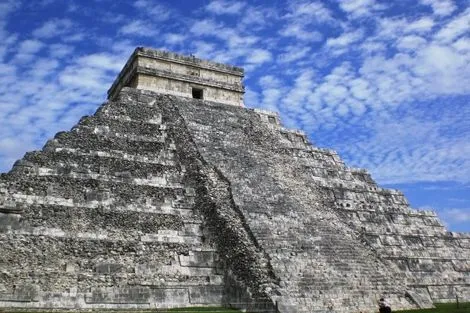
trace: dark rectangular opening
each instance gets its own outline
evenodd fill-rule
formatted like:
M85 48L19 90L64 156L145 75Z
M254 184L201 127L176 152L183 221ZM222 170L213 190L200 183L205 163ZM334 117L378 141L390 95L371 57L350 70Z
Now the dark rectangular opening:
M193 86L192 91L192 97L196 99L203 99L203 89L198 88L194 88Z

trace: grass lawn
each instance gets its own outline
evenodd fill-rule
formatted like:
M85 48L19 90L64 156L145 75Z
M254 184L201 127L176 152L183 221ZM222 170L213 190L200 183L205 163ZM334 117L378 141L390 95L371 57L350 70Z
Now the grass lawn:
M190 313L197 312L218 313L232 313L239 312L238 310L234 309L225 308L219 307L205 307L207 308L199 307L193 307L189 308L181 308L165 310L162 312L180 313L186 312ZM157 312L161 312L162 311L155 311Z
M445 303L441 304L435 304L436 308L434 309L413 310L399 311L395 311L393 312L406 313L470 313L470 303L460 303L458 309L456 303Z
M128 310L130 311L122 310L105 309L103 310L96 309L89 311L83 311L89 313L138 313L195 313L199 312L206 313L235 313L240 312L239 310L227 308L219 307L190 307L188 308L160 309L158 310L153 309L139 310ZM13 310L2 310L0 307L0 313L78 313L82 311L53 311L33 310L29 311Z

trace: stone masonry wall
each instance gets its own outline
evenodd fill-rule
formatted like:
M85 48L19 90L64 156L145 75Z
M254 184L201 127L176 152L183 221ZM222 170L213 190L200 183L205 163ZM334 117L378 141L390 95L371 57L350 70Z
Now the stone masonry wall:
M349 312L353 310L371 310L376 307L377 298L385 294L393 303L395 308L414 307L405 297L405 284L393 280L393 274L377 256L362 244L355 231L351 230L330 205L331 194L314 180L296 160L295 154L300 150L314 150L299 133L289 131L279 126L277 117L264 115L252 110L232 108L213 103L183 102L174 99L202 156L207 162L216 166L230 182L235 203L240 209L258 243L267 254L279 283L276 293L271 296L277 301L282 312L324 312L330 310L337 312Z
M185 182L185 170L176 157L174 143L162 118L160 106L150 104L149 98L125 97L119 101L106 103L94 116L84 118L69 132L60 133L40 151L29 153L15 165L10 173L2 175L0 181L0 307L57 308L142 308L187 306L222 303L224 273L215 246L204 233L204 218L195 211L195 190Z
M341 275L350 270L347 287L337 292L334 287L343 284L336 282L330 286L318 284L318 280L310 282L322 290L323 302L338 306L345 305L354 293L354 288L358 288L363 295L369 288L361 281L371 276L382 281L386 286L376 286L376 298L380 292L393 292L384 280L397 285L399 290L406 293L416 305L424 307L430 304L429 295L434 302L455 301L457 296L461 301L470 300L470 263L469 234L448 233L433 212L411 210L403 194L397 191L380 188L365 170L347 168L334 151L316 148L309 144L302 133L282 128L276 115L268 112L254 112L225 108L215 105L202 106L196 110L187 105L179 106L205 159L214 164L228 177L232 185L235 201L242 209L257 240L263 243L271 258L276 275L277 265L274 260L285 252L277 248L284 238L280 234L289 236L282 247L294 255L310 256L315 260L312 266L319 267L322 244L329 246L332 255L347 260L349 270L332 257L326 263ZM393 275L374 276L374 271L369 268L365 272L357 271L354 265L364 247L381 262L380 270ZM308 270L298 270L310 262L297 256L295 269L304 277L309 275ZM303 242L304 237L316 235L319 242ZM340 242L336 242L331 231L346 237ZM353 239L351 248L342 248L350 235ZM336 299L324 291L345 295L344 299ZM315 224L310 221L312 215L318 215L321 222ZM306 206L307 217L301 214L302 203ZM394 307L407 306L401 299ZM352 303L348 307L357 306L360 310L362 304ZM294 216L293 221L286 220L286 215ZM287 230L281 230L284 224L289 225ZM299 246L292 250L294 241ZM284 208L281 216L275 214ZM318 253L312 256L312 249ZM328 280L333 281L329 272ZM314 302L313 307L320 305Z
M137 88L168 94L185 97L192 97L192 88L195 87L202 89L204 94L204 99L211 101L218 101L216 102L232 105L236 105L243 106L243 94L239 91L234 91L205 85L200 82L198 78L193 79L193 81L188 81L188 79L182 80L178 80L173 77L167 77L160 73L157 74L150 71L141 70L142 73L137 73L135 78Z
M59 133L40 151L27 153L8 174L1 174L0 182L0 307L53 308L152 308L237 303L241 309L257 303L262 311L272 312L277 301L280 312L374 312L378 297L387 296L395 309L430 306L430 301L452 301L457 294L461 299L469 299L470 235L448 233L433 213L411 210L401 192L379 188L366 171L347 168L335 152L312 146L301 132L282 128L276 114L199 100L159 94L125 87L116 99L105 104L92 117L84 117L71 131Z
M243 69L227 65L199 59L192 56L184 56L169 52L139 47L133 53L111 87L108 92L108 99L114 99L118 95L121 89L125 86L179 96L192 98L192 88L203 89L204 99L232 105L243 106L243 101L244 87L242 81L244 73Z

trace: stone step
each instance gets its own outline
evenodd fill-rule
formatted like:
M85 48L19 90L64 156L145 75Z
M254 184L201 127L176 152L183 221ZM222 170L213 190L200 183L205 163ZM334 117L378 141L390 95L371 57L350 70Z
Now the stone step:
M127 176L138 178L145 178L164 173L171 175L177 175L181 169L177 168L174 163L167 164L144 162L140 160L133 160L121 158L118 156L101 156L97 154L84 154L72 153L68 151L49 151L47 152L39 152L27 153L23 159L15 164L13 171L15 173L27 174L32 173L38 173L40 168L50 168L55 170L59 174L67 174L73 171L88 173L108 174L115 175L118 173L128 173Z
M103 106L97 111L96 115L105 118L110 118L122 120L143 121L141 122L160 124L162 119L162 111L158 105L150 105L147 103L141 103L137 105L132 101L124 103L124 102L119 101L117 102L109 102Z
M80 169L68 166L66 168L59 166L58 168L36 167L29 167L26 175L30 176L70 178L85 180L95 180L101 182L109 182L126 184L130 185L145 186L164 188L172 188L174 189L183 188L183 175L176 171L169 172L167 173L163 172L152 174L147 172L146 177L142 178L131 176L134 172L129 169L127 171L121 172L108 173L104 171L98 172L94 172L89 169ZM12 175L16 175L20 172L13 172Z
M101 111L100 113L93 116L85 116L81 118L88 118L93 117L98 118L109 121L113 121L116 123L126 122L139 123L158 125L163 125L163 128L167 128L162 124L162 117L161 112L152 112L152 116L140 116L137 118L131 118L130 116L115 114L117 115L109 114L111 113L108 109L108 112Z
M158 153L150 155L141 155L130 153L126 151L120 150L111 150L113 149L99 150L81 149L57 147L58 148L45 149L48 151L43 151L43 153L50 152L64 152L75 155L86 157L103 157L113 159L119 159L134 162L159 165L176 166L174 158L174 152L171 150L163 150Z
M125 238L107 238L96 236L86 236L78 232L76 236L63 237L56 234L37 233L36 236L11 232L6 234L0 233L0 239L9 238L9 244L2 246L2 253L0 257L0 263L6 265L1 269L14 275L15 272L24 273L24 267L37 270L46 276L50 273L66 271L65 265L70 264L73 271L78 268L88 271L91 275L97 266L104 263L126 264L134 272L135 264L155 264L155 268L160 268L166 264L171 264L178 253L187 254L193 251L207 251L210 247L205 245L179 242L129 240ZM47 254L39 246L50 243ZM57 257L51 258L49 253L53 253ZM201 277L209 274L201 272ZM29 257L25 257L26 250ZM215 273L210 275L219 275Z
M122 203L123 205L135 202L146 203L150 200L163 202L167 199L184 199L186 191L182 186L172 188L140 185L121 182L115 182L106 180L84 179L72 177L50 176L36 176L33 181L28 177L17 177L11 178L11 184L7 179L5 183L9 183L2 189L0 189L0 195L4 195L18 193L27 195L44 197L46 196L59 197L67 199L72 199L76 202L93 201L104 201L109 200L116 204Z
M112 228L108 229L101 229L93 231L88 230L80 231L79 228L71 230L65 230L57 227L53 228L43 227L29 227L25 228L21 228L8 231L8 234L13 235L30 237L39 236L57 238L88 240L119 241L124 242L124 241L140 243L158 243L179 244L196 246L200 246L203 244L202 233L198 236L193 234L186 236L186 232L168 229L154 230L154 233L143 233L142 231L134 229L128 229L125 233L121 230Z
M153 137L157 138L166 137L166 126L161 124L151 123L142 121L107 118L109 117L104 118L99 116L92 116L90 117L82 118L78 124L72 129L86 132L107 135L113 137L117 134L128 135L134 135L148 137Z
M201 223L201 217L194 214L192 206L189 202L185 203L171 198L166 198L162 201L148 198L143 203L126 204L120 205L115 203L114 200L105 194L101 200L98 196L96 200L82 201L74 201L74 199L50 196L39 196L16 193L14 194L0 194L0 207L4 208L13 212L18 211L24 212L30 209L34 210L36 206L45 207L52 207L58 210L87 210L98 209L106 211L112 211L118 214L121 212L136 212L143 215L148 214L153 214L177 216L184 222L197 223Z
M68 148L84 150L101 150L106 151L113 150L128 151L129 153L136 154L143 156L154 156L167 147L166 143L159 141L151 141L135 140L119 137L108 138L110 137L97 134L84 133L80 133L76 131L69 132L58 133L53 140L48 141L44 149L48 150L60 148Z
M125 232L136 231L144 233L149 233L164 229L168 229L183 230L184 224L182 217L176 211L172 214L157 212L148 212L124 210L116 210L112 208L107 208L103 206L93 207L95 208L57 205L37 204L24 204L16 208L22 213L22 224L26 227L34 227L59 228L65 231L71 232L76 231L82 232L87 231L102 231Z
M99 283L103 284L110 283L117 284L121 283L136 284L144 286L150 286L158 288L164 287L193 286L210 286L223 285L223 275L217 274L215 267L200 268L192 267L179 267L176 264L171 266L172 271L168 272L168 265L165 265L165 260L154 261L150 263L146 263L144 269L142 264L134 265L132 259L120 260L111 260L92 262L90 264L82 265L73 259L63 259L61 263L53 267L48 267L47 264L34 264L34 266L29 272L29 276L33 277L37 280L42 280L47 277L49 284L48 288L60 287L60 285L73 285L78 280L85 280L89 283ZM11 275L16 275L21 273L21 269L8 265L1 269ZM3 286L8 285L8 278L5 278Z

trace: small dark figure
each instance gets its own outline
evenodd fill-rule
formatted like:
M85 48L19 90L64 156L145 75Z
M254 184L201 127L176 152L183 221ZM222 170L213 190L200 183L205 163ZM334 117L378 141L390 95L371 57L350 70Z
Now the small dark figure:
M382 313L392 313L392 311L390 305L386 302L384 298L380 298L379 303L378 301L379 307L379 312Z

